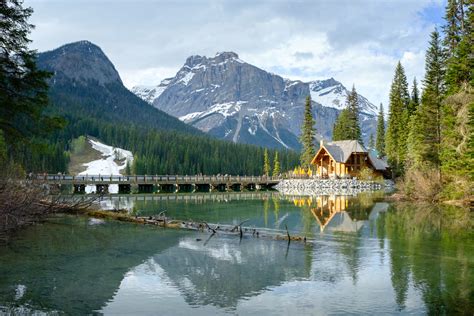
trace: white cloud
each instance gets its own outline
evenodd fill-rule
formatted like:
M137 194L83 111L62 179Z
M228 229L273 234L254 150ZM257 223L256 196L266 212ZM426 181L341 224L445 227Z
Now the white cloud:
M396 63L401 60L405 67L409 81L414 76L421 80L423 74L424 52L426 48L429 34L439 20L432 13L443 10L444 0L355 1L347 0L325 1L230 1L218 0L200 1L194 0L125 2L121 1L88 1L66 2L51 0L26 0L35 11L31 21L38 26L32 35L34 49L47 50L75 40L88 39L101 47L115 65L127 87L137 84L157 84L163 79L175 74L189 55L197 54L211 56L218 51L236 51L243 60L286 77L308 80L333 77L347 86L355 84L358 91L375 103L383 102L387 106L388 92Z
M177 69L174 67L150 67L152 68L134 69L125 69L121 71L121 76L125 86L129 88L139 85L154 85L160 83L163 79L167 78L172 77L176 74Z

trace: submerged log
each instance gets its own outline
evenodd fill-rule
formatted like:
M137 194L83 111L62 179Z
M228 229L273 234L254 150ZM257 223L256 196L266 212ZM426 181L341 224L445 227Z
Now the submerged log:
M176 220L163 216L158 218L151 216L132 216L125 212L108 211L98 210L89 210L85 212L87 216L104 219L110 219L146 225L156 226L171 229L180 229L196 231L203 231L204 226L211 233L210 237L206 240L206 244L214 235L219 234L237 236L241 239L244 237L243 231L252 231L252 237L257 238L264 238L277 240L298 241L298 242L311 243L312 241L308 240L306 236L290 236L288 229L286 225L286 234L279 232L269 232L271 231L261 232L257 231L254 227L242 227L241 224L250 220L246 220L235 226L219 224L212 228L209 223L203 222L195 222L191 220L186 221Z

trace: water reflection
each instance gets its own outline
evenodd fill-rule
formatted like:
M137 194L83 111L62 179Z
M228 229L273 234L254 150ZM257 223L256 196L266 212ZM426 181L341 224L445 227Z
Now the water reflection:
M174 217L201 219L214 223L237 222L249 217L252 226L280 231L286 224L293 232L312 234L313 244L293 243L244 236L242 241L234 237L216 235L207 242L208 233L174 231L114 222L90 223L88 219L67 217L57 218L43 225L32 227L7 247L0 247L0 312L28 313L33 311L60 312L78 315L96 313L113 314L188 314L203 315L229 313L234 314L326 314L330 313L381 314L409 313L414 314L441 314L464 313L474 310L474 256L473 219L469 211L452 207L439 208L408 205L393 206L377 201L381 196L286 196L270 193L253 199L216 197L215 201L194 199L168 201L135 201L136 212L149 214L164 208Z

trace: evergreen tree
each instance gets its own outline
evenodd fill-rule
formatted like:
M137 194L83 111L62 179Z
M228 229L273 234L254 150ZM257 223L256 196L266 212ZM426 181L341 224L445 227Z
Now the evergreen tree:
M46 72L38 70L36 64L36 52L29 49L28 45L31 41L28 37L33 25L29 24L28 20L32 13L32 8L22 8L22 1L16 0L5 0L0 5L0 32L1 36L0 47L0 128L3 132L8 146L16 148L18 153L18 147L21 143L29 141L31 137L39 135L61 125L61 121L55 118L51 118L44 115L43 110L48 104L48 86L46 81L50 74Z
M368 147L371 149L375 148L375 142L374 138L373 133L371 133L369 139Z
M428 49L426 54L425 69L426 74L423 82L424 86L421 103L410 123L409 146L408 163L412 166L417 167L427 163L438 167L440 163L439 156L441 137L441 104L445 93L444 84L444 55L439 34L436 29L432 34Z
M300 159L301 165L306 168L310 167L311 160L312 160L315 154L314 144L313 143L315 135L315 127L314 129L315 122L313 118L312 111L312 107L311 100L310 96L307 96L305 104L304 117L303 121L301 134L300 139L302 146L302 151Z
M271 170L269 158L268 151L266 148L264 151L264 166L263 171L264 169L264 175L269 176L270 174L270 170Z
M349 139L358 141L362 144L362 138L361 131L359 123L359 116L360 108L359 104L358 95L356 91L354 84L352 90L349 94L347 98L348 107L349 111L349 127L348 125L349 133Z
M127 175L131 175L131 162L127 160L126 164L125 173Z
M347 107L341 111L337 118L333 127L333 141L342 140L356 140L362 143L361 135L361 131L359 123L359 105L358 96L354 86L353 85L352 91L348 95L346 101Z
M474 86L474 56L473 52L474 42L474 4L472 0L467 3L465 9L462 1L449 1L446 15L445 38L444 44L447 52L446 77L447 92L451 94L455 93L468 85ZM451 18L452 12L458 12L458 18ZM454 9L449 6L455 6Z
M463 29L464 31L464 0L448 0L446 8L445 19L446 23L443 27L444 35L443 45L446 47L448 55L451 56L455 50L461 40Z
M395 72L390 91L389 102L389 115L386 134L385 145L385 151L389 161L395 174L399 174L403 172L403 165L405 158L407 147L407 141L408 131L407 127L409 120L408 107L410 100L407 80L404 69L400 62L398 62Z
M466 2L465 14L457 16L464 18L457 20L458 24L454 24L451 12L454 12L452 1L450 1L447 8L444 46L448 53L448 59L446 65L446 73L445 77L448 95L441 107L441 145L440 152L441 170L445 181L455 183L456 191L461 191L460 185L463 181L468 183L474 180L474 166L473 125L474 95L473 88L474 56L472 50L474 46L474 1ZM452 39L453 34L457 35L458 43ZM459 31L449 33L450 28ZM456 11L461 11L462 6L458 6Z
M382 102L380 105L377 124L376 145L376 149L378 152L380 156L385 156L385 124L383 107Z
M278 156L278 152L275 152L274 161L273 175L274 177L278 177L279 176L281 172L280 168L280 164Z
M413 113L414 114L420 103L418 87L416 79L416 76L413 81L412 92L411 91L410 101L408 109L409 115L410 117Z
M344 108L339 114L334 124L333 129L333 135L332 137L333 141L346 140L351 139L350 133L350 129L348 127L350 123L350 118L349 120L350 115L349 110L348 108Z

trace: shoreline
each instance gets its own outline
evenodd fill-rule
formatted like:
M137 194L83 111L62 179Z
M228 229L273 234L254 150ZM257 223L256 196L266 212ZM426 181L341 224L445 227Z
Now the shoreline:
M384 190L390 192L394 190L394 184L392 180L374 181L367 181L351 179L285 179L278 183L275 187L276 190L283 194L294 195L356 195L363 192L374 192Z

